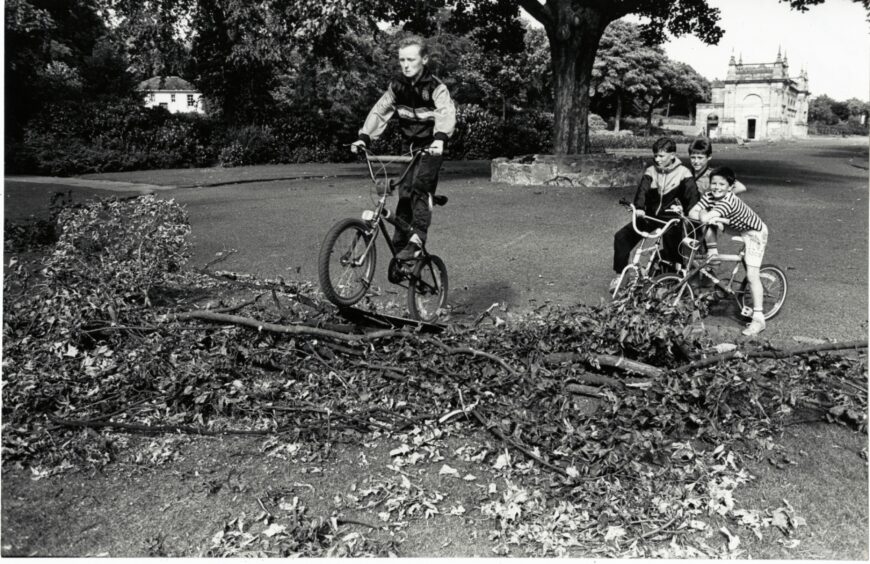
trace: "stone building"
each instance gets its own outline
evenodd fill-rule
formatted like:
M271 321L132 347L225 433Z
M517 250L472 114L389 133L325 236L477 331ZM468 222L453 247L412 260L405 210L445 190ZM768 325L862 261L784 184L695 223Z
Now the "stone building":
M696 104L696 123L704 127L704 131L710 138L725 137L738 137L748 140L775 139L807 136L807 121L809 101L808 76L803 68L796 77L790 77L787 57L778 52L774 63L744 64L741 55L739 63L731 55L725 80L712 82L712 103Z

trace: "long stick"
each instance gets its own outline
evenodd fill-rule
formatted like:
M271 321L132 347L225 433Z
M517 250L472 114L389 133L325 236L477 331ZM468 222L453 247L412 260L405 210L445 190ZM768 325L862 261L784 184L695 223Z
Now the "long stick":
M676 373L684 373L693 369L706 366L736 357L747 358L784 358L804 354L850 349L856 349L867 348L868 344L867 340L860 340L841 343L829 343L821 345L813 345L780 351L741 351L737 350L717 355L712 356L686 364L675 369Z
M285 431L303 429L299 427L271 430L210 430L202 428L183 425L165 425L155 426L139 424L94 420L75 420L63 419L50 414L47 416L54 424L71 427L102 428L112 428L122 431L152 433L165 433L176 432L209 436L232 435L266 435L279 434ZM318 425L313 427L305 427L306 429L313 428L322 428Z
M570 352L559 352L548 354L544 356L544 361L550 364L586 360L591 364L597 363L597 364L619 369L631 373L635 373L654 378L659 376L663 373L662 369L652 365L612 355L584 355L580 353Z
M401 335L403 333L391 330L377 331L361 335L349 334L312 327L291 325L282 325L265 322L252 318L220 313L204 310L197 310L188 312L169 315L164 318L170 320L195 319L219 323L228 323L236 325L250 327L262 331L287 334L306 335L337 340L347 342L353 342L363 340L372 340L377 338Z

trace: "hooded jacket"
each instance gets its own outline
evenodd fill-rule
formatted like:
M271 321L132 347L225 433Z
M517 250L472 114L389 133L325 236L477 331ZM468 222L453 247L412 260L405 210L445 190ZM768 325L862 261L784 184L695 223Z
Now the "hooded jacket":
M658 217L662 215L665 210L678 201L682 204L683 209L686 213L698 202L700 197L692 171L681 163L676 157L673 162L663 169L659 169L655 166L649 166L644 172L637 189L634 201L635 208L644 210L647 215Z
M436 140L447 141L454 131L456 122L456 112L454 104L444 83L429 72L425 66L416 82L402 75L391 81L386 91L369 113L359 133L359 138L369 145L382 134L393 114L397 114L402 134L406 141L415 145L424 145Z

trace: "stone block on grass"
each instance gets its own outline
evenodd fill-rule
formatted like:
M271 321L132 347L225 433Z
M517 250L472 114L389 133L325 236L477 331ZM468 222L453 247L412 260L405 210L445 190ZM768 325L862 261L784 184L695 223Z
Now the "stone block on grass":
M570 186L581 188L605 188L635 186L649 161L647 157L601 153L575 155L526 155L512 159L496 158L491 162L491 181L519 185L547 185Z

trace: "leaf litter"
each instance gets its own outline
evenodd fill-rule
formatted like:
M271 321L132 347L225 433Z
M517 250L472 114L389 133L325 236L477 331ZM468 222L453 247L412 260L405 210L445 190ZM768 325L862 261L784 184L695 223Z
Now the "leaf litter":
M866 431L866 355L819 350L789 356L768 348L718 347L696 329L700 314L637 297L611 304L543 307L522 314L488 312L474 323L453 322L434 336L412 326L375 330L347 322L309 284L181 269L189 253L186 212L174 203L147 196L128 200L102 200L61 211L57 216L58 241L41 256L13 257L4 272L3 413L3 463L30 468L36 478L126 460L158 466L172 459L176 434L241 434L261 437L263 453L284 460L316 450L328 462L330 444L395 440L390 466L399 476L370 483L342 497L348 508L376 510L381 522L396 528L410 520L478 511L491 520L495 554L708 557L740 554L739 528L759 537L770 526L789 536L805 523L789 505L764 512L739 507L738 485L751 479L744 464L769 453L774 434L793 419L808 416ZM382 556L401 552L395 537L373 538L343 528L341 515L311 518L298 500L281 499L279 515L238 516L215 534L207 555ZM479 508L445 502L446 494L416 483L401 469L415 467L457 482L477 480L453 461L478 465L480 474L495 475ZM127 433L158 435L142 452L128 452L124 438ZM255 321L252 326L213 321L211 315L228 313ZM448 435L474 441L451 452L444 442ZM21 242L10 241L6 251L21 249Z

